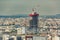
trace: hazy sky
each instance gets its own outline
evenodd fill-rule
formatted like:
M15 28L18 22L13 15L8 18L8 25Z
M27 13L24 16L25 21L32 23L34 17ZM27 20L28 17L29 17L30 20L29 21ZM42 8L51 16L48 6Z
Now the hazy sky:
M30 14L32 12L32 8L36 8L36 11L41 15L52 15L60 13L60 0L0 0L0 15L10 15L23 14Z

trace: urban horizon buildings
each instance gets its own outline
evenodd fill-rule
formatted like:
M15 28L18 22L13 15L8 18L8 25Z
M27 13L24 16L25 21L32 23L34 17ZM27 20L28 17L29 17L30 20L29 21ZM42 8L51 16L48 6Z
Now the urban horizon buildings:
M21 36L23 39L25 40L25 37L26 37L26 40L29 40L30 38L33 38L33 40L37 40L38 37L38 40L41 39L41 40L43 39L46 40L47 39L47 35L49 34L49 35L55 36L53 34L58 34L57 36L60 36L60 30L59 29L60 28L60 19L57 18L47 18L46 20L45 18L38 18L38 14L36 14L36 12L33 11L33 13L32 14L30 14L30 17L26 17L26 18L24 18L22 17L22 18L19 17L19 18L0 18L0 34L4 36L2 38L4 38L4 39L6 38L10 40L12 40L12 39L7 38L8 36L7 35L8 35L14 39ZM31 30L28 30L29 28L33 28ZM38 34L35 34L36 31ZM44 36L42 37L42 36ZM43 38L41 39L41 38ZM37 24L37 25L36 25ZM6 34L7 34L7 35ZM23 37L22 37L23 36ZM36 38L36 39L35 39ZM16 40L17 40L17 39Z

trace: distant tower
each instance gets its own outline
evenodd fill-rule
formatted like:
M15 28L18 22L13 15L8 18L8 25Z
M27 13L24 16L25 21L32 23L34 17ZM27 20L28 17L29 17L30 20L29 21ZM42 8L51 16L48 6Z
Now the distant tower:
M36 28L37 31L38 23L38 18L39 14L36 14L38 13L33 10L35 9L32 9L32 13L30 15L29 13L30 19L30 27L32 28Z

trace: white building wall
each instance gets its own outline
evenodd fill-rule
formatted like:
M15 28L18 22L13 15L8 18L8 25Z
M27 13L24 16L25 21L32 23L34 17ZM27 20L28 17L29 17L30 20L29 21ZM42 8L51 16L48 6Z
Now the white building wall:
M53 38L52 36L52 40L59 40L59 37L58 36L54 36Z
M9 39L9 35L3 35L3 40L8 40Z
M47 37L35 36L33 36L33 40L47 40Z
M25 34L25 27L20 27L22 28L17 28L17 34Z

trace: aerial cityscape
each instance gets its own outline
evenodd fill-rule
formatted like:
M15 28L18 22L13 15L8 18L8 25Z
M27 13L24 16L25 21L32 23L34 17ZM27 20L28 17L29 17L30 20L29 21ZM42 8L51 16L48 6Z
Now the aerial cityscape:
M60 18L52 18L48 17L48 18L39 17L39 14L38 13L34 11L34 8L31 13L30 15L29 13L29 17L15 17L17 18L13 17L0 17L0 40L58 40L56 39L60 40L59 38L60 36Z
M0 40L60 40L60 0L0 0Z

